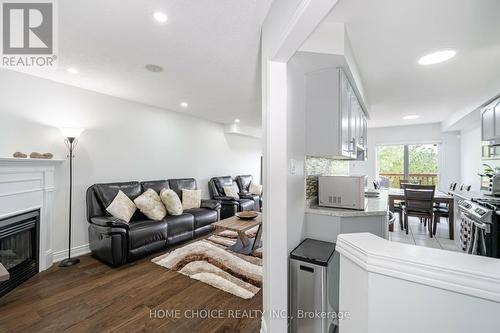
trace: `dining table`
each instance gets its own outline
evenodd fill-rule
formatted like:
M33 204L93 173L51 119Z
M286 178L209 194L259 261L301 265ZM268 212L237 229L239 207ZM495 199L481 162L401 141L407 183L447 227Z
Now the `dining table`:
M434 203L442 204L446 204L448 206L449 214L448 220L449 230L449 236L450 240L454 240L454 197L451 195L436 189L434 196ZM404 189L394 188L388 188L388 197L389 211L394 212L395 205L395 201L404 201L405 199ZM393 225L391 225L389 230L393 232Z

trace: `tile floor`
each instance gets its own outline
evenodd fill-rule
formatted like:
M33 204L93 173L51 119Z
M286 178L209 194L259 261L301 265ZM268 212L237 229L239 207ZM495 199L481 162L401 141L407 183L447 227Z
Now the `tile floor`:
M400 228L398 219L396 219L394 226L394 232L389 232L389 239L393 241L428 247L452 251L457 251L461 252L461 249L456 245L454 240L449 239L448 222L444 219L436 226L438 227L435 238L430 238L426 227L420 222L418 218L410 217L409 220L409 231L408 236L403 229L403 232Z

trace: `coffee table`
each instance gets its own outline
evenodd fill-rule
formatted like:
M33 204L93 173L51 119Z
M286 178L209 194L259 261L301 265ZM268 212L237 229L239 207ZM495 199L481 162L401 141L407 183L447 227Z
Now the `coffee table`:
M224 219L217 222L213 223L213 226L219 229L225 230L229 230L237 232L238 236L236 243L230 247L228 247L229 250L247 255L252 254L252 252L262 246L261 238L262 230L262 217L260 212L259 214L255 219L251 220L243 220L235 216ZM252 238L248 237L245 232L255 226L259 226L256 236Z

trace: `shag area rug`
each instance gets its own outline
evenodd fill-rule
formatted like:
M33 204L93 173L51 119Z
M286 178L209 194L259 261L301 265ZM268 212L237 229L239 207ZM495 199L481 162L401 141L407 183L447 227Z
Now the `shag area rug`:
M213 235L205 239L191 243L158 257L151 259L153 263L178 272L182 274L244 299L250 299L260 291L262 284L262 266L261 251L256 251L253 256L244 255L227 250L227 247L233 245L236 240L237 233L229 231L224 231L218 234ZM252 229L246 232L249 237L253 237L258 229Z

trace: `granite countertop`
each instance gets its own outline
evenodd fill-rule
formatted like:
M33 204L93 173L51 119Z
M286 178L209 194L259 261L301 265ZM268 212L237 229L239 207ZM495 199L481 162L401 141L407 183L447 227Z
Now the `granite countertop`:
M492 196L486 194L490 192L482 191L463 191L457 190L459 191L453 191L451 192L454 196L459 198L468 200L475 199L492 198Z
M317 198L310 199L306 201L306 205L305 214L311 214L326 215L342 217L372 216L382 216L387 215L388 211L388 192L385 190L381 190L380 197L375 197L365 198L365 210L356 210L337 208L320 207L317 203Z

